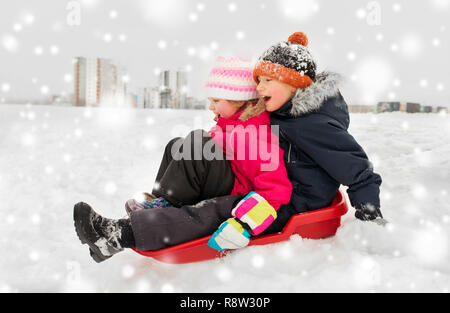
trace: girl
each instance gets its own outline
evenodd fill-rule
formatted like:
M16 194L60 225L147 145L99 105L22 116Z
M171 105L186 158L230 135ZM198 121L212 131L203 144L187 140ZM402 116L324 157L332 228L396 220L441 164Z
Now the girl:
M211 234L227 217L234 216L223 224L223 231L217 235L211 244L220 249L233 248L238 244L245 245L249 237L242 234L257 234L265 230L276 217L276 211L281 205L289 202L292 189L283 162L283 151L277 146L278 138L271 134L269 114L265 112L263 103L257 100L256 86L252 79L251 67L248 62L238 58L228 58L218 57L216 65L211 72L206 86L211 103L210 108L215 114L217 124L207 133L202 130L193 131L185 139L173 138L166 147L153 191L143 203L128 200L127 207L130 217L118 220L110 219L100 216L86 203L77 203L74 208L74 218L76 231L82 243L89 244L91 255L98 263L127 248L135 248L139 250L154 250L177 244ZM253 154L253 147L260 148L267 147L270 158L262 158L260 153ZM152 207L151 211L142 209ZM233 245L227 245L231 241Z

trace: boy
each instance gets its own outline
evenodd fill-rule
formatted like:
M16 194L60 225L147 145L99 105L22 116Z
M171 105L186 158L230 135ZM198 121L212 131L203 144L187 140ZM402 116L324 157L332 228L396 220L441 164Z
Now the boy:
M346 185L351 204L356 210L355 217L361 220L378 220L383 218L380 209L379 188L382 181L380 175L373 172L373 168L363 149L347 131L349 124L349 117L347 105L338 89L339 75L326 72L316 74L316 63L307 48L308 40L304 33L295 33L289 37L288 42L282 42L271 47L264 53L255 67L253 74L255 80L258 84L257 90L264 99L267 111L271 112L271 124L280 126L280 146L285 152L285 161L289 177L293 185L293 191L290 203L279 210L278 219L269 231L282 227L291 215L325 207L330 205L335 196L340 184Z

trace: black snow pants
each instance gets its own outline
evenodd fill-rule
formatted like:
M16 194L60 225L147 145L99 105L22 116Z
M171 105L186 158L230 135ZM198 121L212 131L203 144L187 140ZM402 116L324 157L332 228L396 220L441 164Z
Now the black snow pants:
M163 197L176 207L181 207L184 205L192 205L204 200L220 196L230 195L234 185L235 176L228 160L226 160L221 148L211 136L203 130L196 130L191 132L184 138L173 138L166 146L161 163L152 192L156 197Z
M167 144L157 176L152 194L158 197L163 197L173 205L173 207L157 208L132 212L130 217L137 250L156 250L188 241L212 234L222 222L231 217L231 211L234 207L244 196L230 196L234 183L235 177L229 162L225 157L220 147L208 133L202 130L194 130L186 138L174 138Z

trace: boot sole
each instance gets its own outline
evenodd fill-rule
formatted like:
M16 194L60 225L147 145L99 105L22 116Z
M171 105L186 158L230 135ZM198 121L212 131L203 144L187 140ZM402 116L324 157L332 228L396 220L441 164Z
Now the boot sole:
M95 238L94 233L96 233L92 226L91 222L91 218L93 211L91 207L85 203L81 202L76 204L74 208L74 224L77 235L82 244L87 244L90 248L90 254L93 259L98 263L110 258L112 256L107 256L103 255L98 247L94 243L100 238Z
M96 254L91 248L89 248L90 254L90 255L95 262L100 263L110 258L112 256L105 256Z

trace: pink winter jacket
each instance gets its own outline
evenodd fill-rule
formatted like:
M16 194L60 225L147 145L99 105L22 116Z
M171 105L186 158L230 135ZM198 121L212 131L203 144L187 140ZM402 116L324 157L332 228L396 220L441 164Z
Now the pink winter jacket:
M283 158L283 150L279 147L277 136L271 132L269 112L264 111L246 120L240 119L245 111L245 109L228 118L219 117L217 124L208 132L222 148L227 160L229 160L235 176L235 182L231 195L245 195L252 191L254 191L263 197L277 210L283 204L289 203L292 190L292 184L288 178Z

